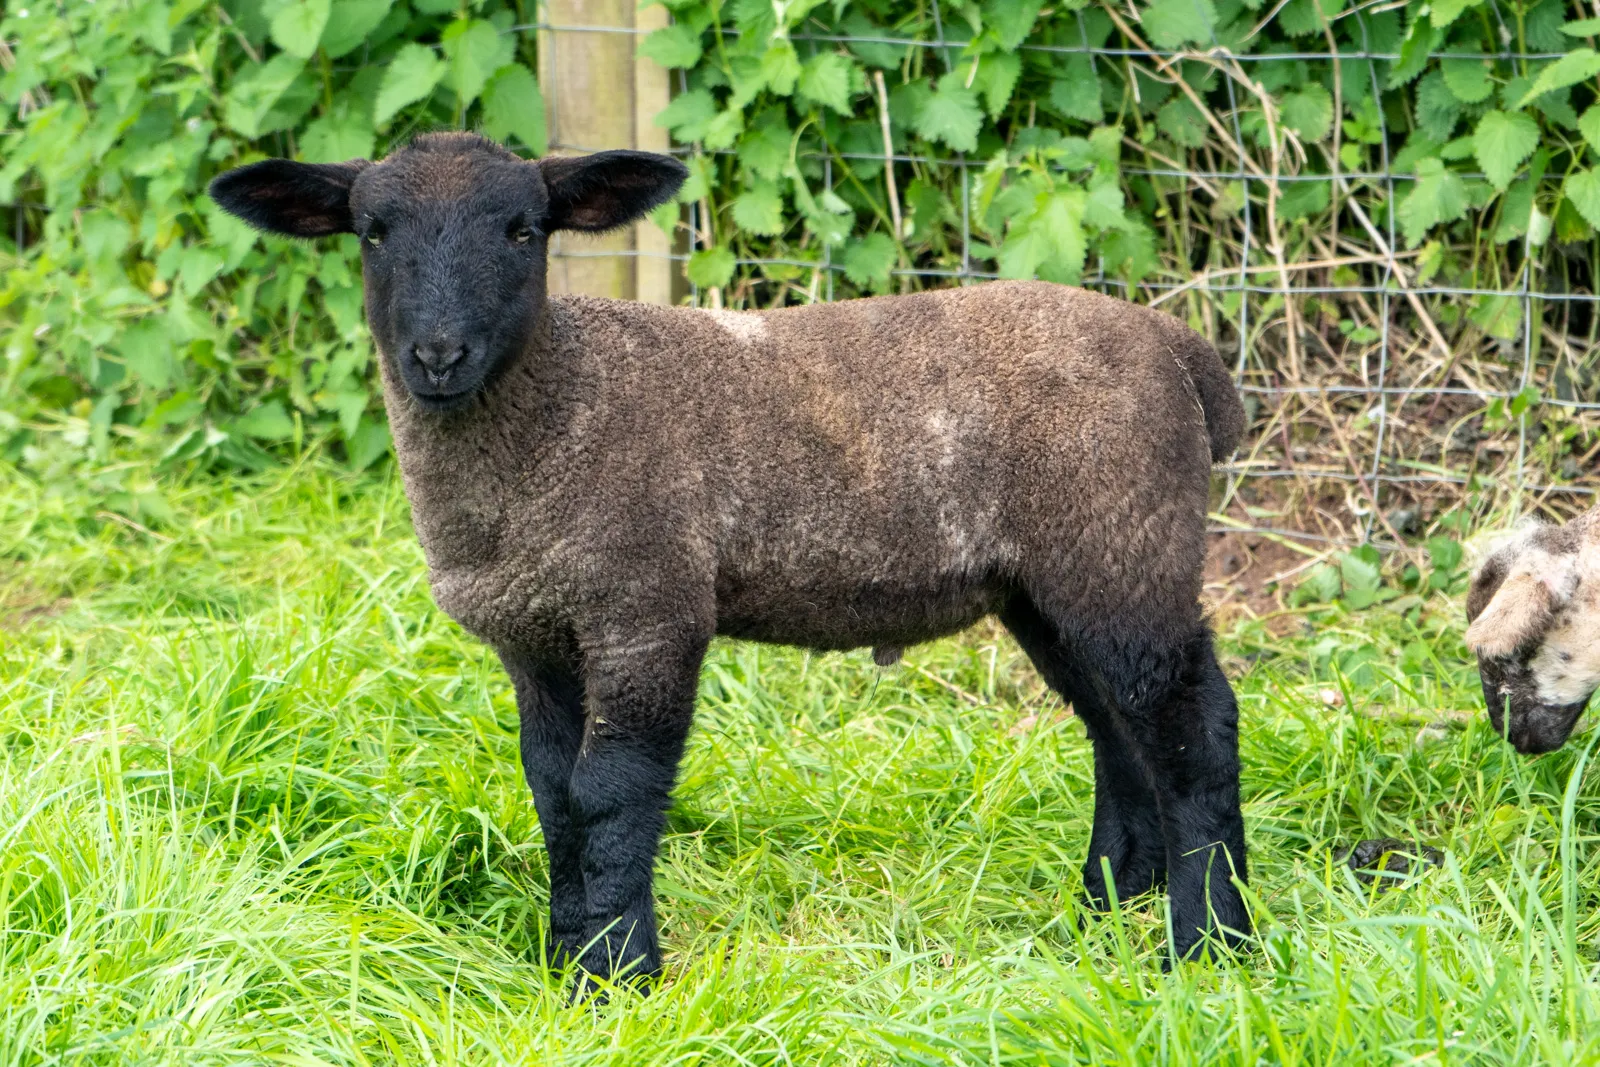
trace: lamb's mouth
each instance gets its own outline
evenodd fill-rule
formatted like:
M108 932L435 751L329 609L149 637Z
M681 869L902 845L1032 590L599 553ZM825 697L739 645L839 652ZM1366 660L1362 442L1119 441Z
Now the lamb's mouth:
M435 413L445 413L459 409L467 404L479 391L479 387L475 386L451 392L436 392L426 393L413 390L411 395L423 409Z

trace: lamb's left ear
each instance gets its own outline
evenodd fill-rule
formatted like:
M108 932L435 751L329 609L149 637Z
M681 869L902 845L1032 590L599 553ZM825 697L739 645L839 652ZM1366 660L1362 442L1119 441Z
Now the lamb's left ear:
M683 163L669 156L640 151L614 150L578 157L547 157L535 163L546 185L550 205L543 225L547 233L562 229L592 232L606 231L625 225L671 199L689 174Z
M259 229L292 237L311 238L355 231L350 206L350 190L360 172L372 164L366 160L353 160L341 163L302 163L284 159L269 159L224 172L209 185L209 195L223 209Z

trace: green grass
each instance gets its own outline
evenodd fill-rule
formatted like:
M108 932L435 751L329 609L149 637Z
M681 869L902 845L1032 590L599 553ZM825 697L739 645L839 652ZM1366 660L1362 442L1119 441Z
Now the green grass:
M1243 706L1244 793L1261 948L1241 960L1162 971L1162 901L1143 897L1109 918L1076 907L1091 810L1091 761L1081 726L1045 693L1012 644L990 629L910 651L902 668L879 672L864 653L822 656L726 642L715 646L657 877L668 977L655 994L573 1009L539 960L547 877L536 820L517 764L513 696L494 658L433 609L398 483L308 464L255 479L169 488L172 520L147 533L10 473L0 482L0 1064L587 1064L1533 1063L1600 1059L1595 774L1581 773L1592 733L1537 761L1518 757L1483 724L1453 602L1312 614L1290 640L1246 624L1221 642ZM1445 867L1378 895L1329 860L1337 844L1374 836L1418 837L1448 850ZM1418 731L1453 710L1473 713L1469 725Z

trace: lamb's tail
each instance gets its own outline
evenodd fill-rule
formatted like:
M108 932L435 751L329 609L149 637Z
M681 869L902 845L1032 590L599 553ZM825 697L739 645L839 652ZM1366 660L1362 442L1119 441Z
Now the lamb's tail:
M1196 390L1204 417L1213 461L1221 461L1232 455L1239 443L1245 428L1245 412L1232 378L1213 346L1195 333L1187 332L1186 344L1176 353Z

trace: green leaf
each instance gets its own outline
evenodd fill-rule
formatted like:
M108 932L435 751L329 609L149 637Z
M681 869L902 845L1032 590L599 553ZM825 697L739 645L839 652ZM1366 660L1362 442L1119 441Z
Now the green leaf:
M508 64L497 71L485 86L482 107L483 130L493 138L504 142L513 136L534 156L542 156L547 149L547 136L544 99L533 73L519 64Z
M1600 74L1600 54L1587 47L1581 47L1569 52L1563 57L1541 71L1534 83L1518 103L1519 107L1526 106L1537 97L1549 92L1592 79L1596 74Z
M851 77L852 65L846 57L834 52L823 52L814 56L803 65L798 80L798 90L802 97L817 104L829 107L846 116L852 116L851 97Z
M744 128L744 113L742 109L730 108L715 115L707 125L702 138L703 145L707 150L717 151L730 147L737 141Z
M1447 87L1442 72L1434 71L1422 78L1415 88L1415 107L1414 114L1418 130L1429 139L1442 144L1450 139L1461 114L1461 103Z
M1484 60L1471 58L1452 58L1441 61L1441 72L1446 86L1457 99L1465 103L1478 103L1487 99L1493 94L1495 85L1491 77L1489 64Z
M1590 168L1567 175L1563 185L1563 196L1591 226L1600 229L1600 168Z
M1399 58L1390 71L1387 87L1393 89L1407 84L1418 76L1426 67L1430 56L1444 37L1443 31L1433 28L1428 20L1419 16L1413 16L1407 35L1400 47Z
M1324 140L1331 132L1333 115L1333 102L1330 92L1318 82L1307 83L1301 90L1285 95L1280 104L1280 111L1283 124L1298 135L1302 141L1315 143Z
M1400 205L1398 214L1409 247L1414 247L1421 243L1429 230L1436 225L1463 217L1469 204L1466 187L1460 176L1446 169L1442 161L1431 158L1419 162L1413 190Z
M391 441L390 433L386 422L364 418L355 433L345 441L347 457L352 468L358 471L366 469L389 452Z
M381 81L374 105L374 123L379 127L385 126L392 117L405 107L429 96L445 74L448 65L427 46L413 42L402 47L391 61Z
M1430 0L1431 11L1430 16L1433 26L1437 29L1443 29L1452 23L1465 11L1480 4L1484 0Z
M977 148L977 135L982 124L983 114L975 93L963 86L960 72L951 72L940 79L939 85L913 117L913 127L924 139L942 142L957 152L970 152Z
M1456 539L1444 536L1434 536L1427 539L1426 548L1434 568L1446 571L1453 571L1461 564L1464 554L1462 546Z
M122 331L118 344L118 350L129 372L136 379L158 391L168 388L173 376L173 346L162 317L149 316L139 320Z
M294 420L287 413L281 401L269 400L258 404L235 420L231 427L233 431L255 439L272 440L286 440L293 436L295 428Z
M278 10L271 20L271 35L274 42L286 52L302 59L308 59L314 54L330 15L330 0L297 0Z
M1157 127L1179 146L1187 148L1197 148L1204 144L1207 138L1207 127L1198 109L1187 97L1177 96L1165 103L1158 111L1156 117Z
M984 25L995 33L1001 50L1007 53L1013 52L1026 40L1036 21L1043 6L1042 0L985 0L982 10Z
M1341 558L1339 567L1345 599L1352 599L1352 593L1375 594L1381 586L1381 558L1371 546L1363 546L1346 554ZM1366 606L1372 602L1369 597L1360 607Z
M1562 33L1572 36L1591 36L1600 35L1600 18L1590 18L1564 23L1561 28Z
M875 24L868 16L855 5L851 5L839 27L839 32L851 39L844 45L868 66L890 70L899 68L907 51L907 47L880 43L867 38L892 39L896 35Z
M683 143L699 141L704 137L708 126L717 115L716 100L709 90L702 88L683 93L673 98L666 108L659 112L653 120L655 125L668 129L676 140Z
M710 249L698 251L691 255L686 266L686 275L691 283L703 288L725 287L731 280L736 264L734 253L725 246L717 246Z
M1020 76L1022 63L1020 55L1013 53L990 53L981 57L975 84L981 93L988 114L991 120L997 119L1010 100Z
M1066 59L1064 75L1053 80L1050 87L1049 98L1051 106L1067 117L1090 123L1098 123L1103 117L1101 98L1101 85L1088 55L1076 54Z
M1476 296L1470 315L1471 320L1491 336L1504 340L1516 340L1521 334L1523 299L1515 294L1498 294Z
M1177 48L1190 43L1211 43L1214 28L1217 23L1217 12L1212 0L1156 0L1142 14L1142 23L1154 45L1161 48Z
M79 245L90 262L105 265L120 257L127 249L132 236L132 228L126 221L114 213L103 208L82 213L79 224L81 236Z
M1291 605L1297 607L1309 603L1328 603L1338 598L1342 590L1342 585L1340 569L1330 564L1322 563L1312 568L1295 588L1291 598Z
M1278 26L1291 36L1321 35L1324 27L1346 6L1344 0L1290 0L1284 7L1277 20Z
M1068 188L1054 191L1046 196L1033 225L1048 241L1048 253L1039 268L1040 276L1051 280L1075 285L1080 279L1088 244L1082 226L1086 209L1086 196L1080 189Z
M129 19L130 28L134 30L135 36L163 56L170 55L172 50L172 12L170 6L162 2L147 2L140 5L134 5L133 17Z
M846 277L854 284L880 291L887 289L898 253L894 242L888 235L875 231L852 243L845 249L841 261Z
M1278 212L1280 218L1287 221L1315 214L1327 208L1331 198L1331 182L1310 180L1285 183L1284 189L1279 201Z
M1127 226L1103 235L1098 245L1097 251L1106 268L1132 285L1136 285L1145 277L1160 269L1161 263L1153 231L1142 223L1130 222Z
M679 22L656 30L641 41L637 51L638 56L651 59L667 69L692 68L699 60L703 52L701 34L685 23Z
M321 34L321 48L331 58L339 58L354 50L375 30L392 8L393 0L333 0L327 23Z
M280 53L265 63L250 69L233 83L224 99L224 121L229 128L247 139L253 139L266 131L268 115L305 68L305 61L287 53Z
M1504 195L1499 223L1492 238L1496 243L1505 243L1527 234L1534 211L1533 198L1536 183L1529 177L1525 177L1512 183Z
M759 72L762 83L776 95L787 96L792 94L801 71L801 65L791 42L783 38L771 44L761 58Z
M300 138L301 157L308 162L338 162L353 159L368 159L373 155L375 132L370 116L353 100L341 98L334 107L306 127Z
M1539 126L1533 118L1522 112L1509 113L1492 109L1480 119L1474 134L1474 154L1485 174L1497 189L1504 189L1523 162L1539 144Z
M792 132L787 123L785 108L770 108L762 113L755 125L741 140L738 151L739 161L749 172L762 179L775 180L789 172Z
M762 181L747 189L733 200L732 215L735 224L747 232L764 236L775 236L785 229L783 198L775 183Z
M1594 151L1600 152L1600 102L1590 106L1579 119L1578 128L1583 137Z
M478 98L491 74L511 60L516 45L509 35L501 35L492 23L485 20L470 20L458 19L441 34L441 48L449 65L446 81L455 91L460 106L464 108Z

